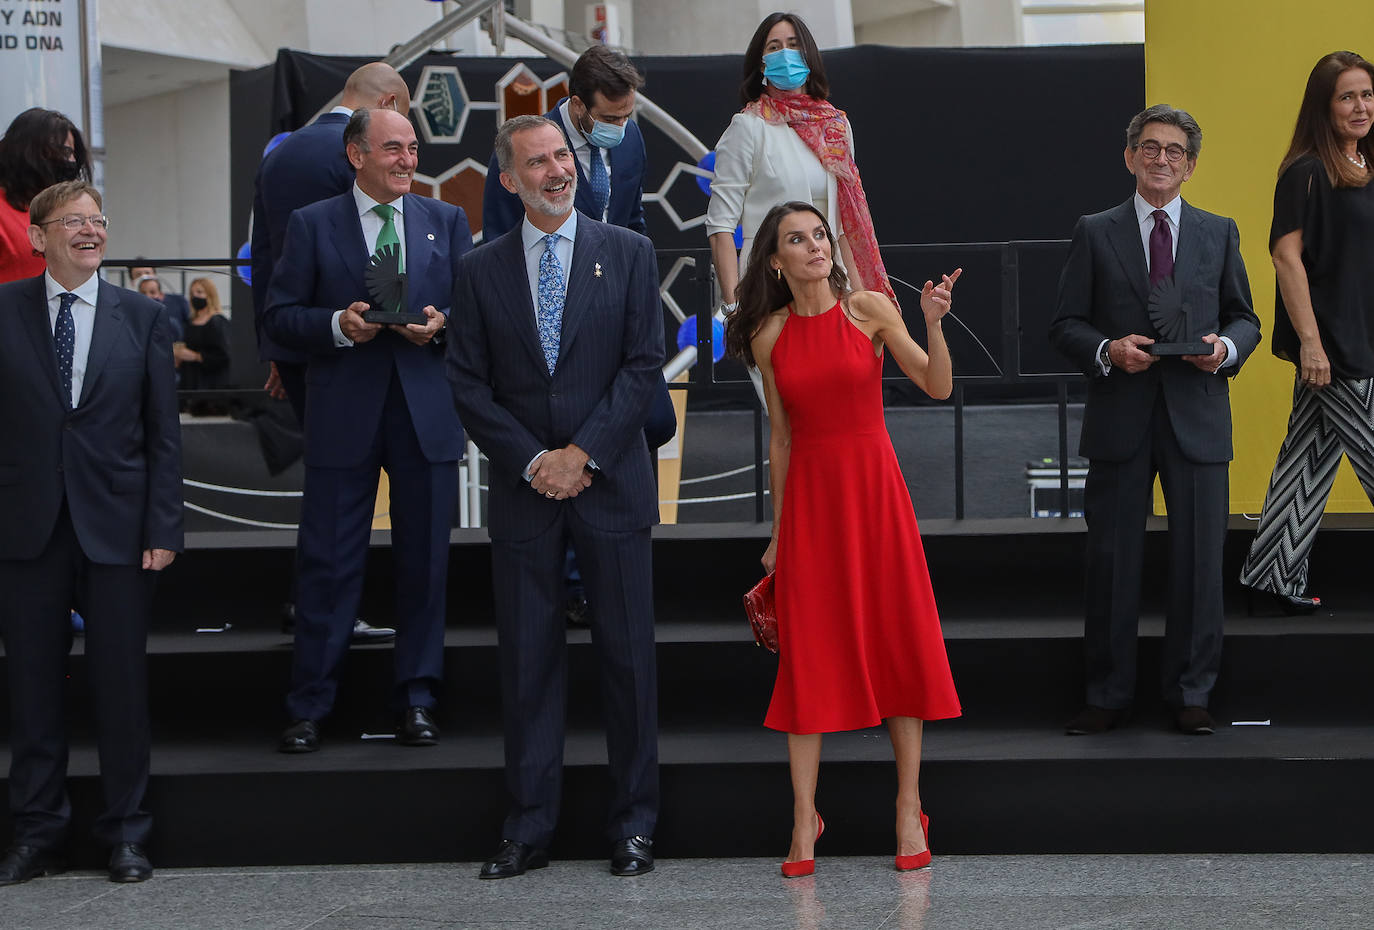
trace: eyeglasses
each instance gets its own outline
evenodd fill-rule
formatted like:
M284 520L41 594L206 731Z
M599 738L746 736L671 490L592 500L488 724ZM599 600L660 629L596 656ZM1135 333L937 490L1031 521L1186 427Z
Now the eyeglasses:
M107 230L109 226L109 218L103 214L88 216L70 214L37 224L41 226L60 222L64 228L70 231L78 230L88 222L94 227Z
M1173 163L1182 159L1188 153L1183 146L1173 143L1163 146L1154 141L1146 141L1135 146L1147 159L1152 160L1157 158L1162 150L1168 162Z

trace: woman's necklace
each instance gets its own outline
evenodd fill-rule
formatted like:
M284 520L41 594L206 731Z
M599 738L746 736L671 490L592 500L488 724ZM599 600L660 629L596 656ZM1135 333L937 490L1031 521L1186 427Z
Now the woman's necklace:
M1357 159L1347 154L1345 156L1351 163L1363 170L1367 168L1367 163L1363 152L1358 152L1359 157Z

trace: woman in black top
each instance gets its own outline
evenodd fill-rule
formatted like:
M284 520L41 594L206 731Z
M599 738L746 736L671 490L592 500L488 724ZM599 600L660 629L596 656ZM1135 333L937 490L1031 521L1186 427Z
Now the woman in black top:
M217 290L208 278L196 278L190 284L187 292L193 313L185 329L185 342L173 344L174 358L180 373L180 388L184 390L222 389L229 386L230 351L229 346L229 323L223 315ZM222 409L223 405L205 406L195 404L192 413L207 413L215 409Z
M1320 599L1307 593L1308 557L1342 454L1348 457L1367 494L1374 502L1374 183L1374 153L1369 132L1374 121L1374 65L1351 51L1325 55L1311 71L1288 153L1281 164L1275 195L1270 246L1278 283L1272 352L1297 367L1292 412L1264 503L1259 528L1240 576L1243 584L1273 596L1286 613L1308 613L1320 607Z

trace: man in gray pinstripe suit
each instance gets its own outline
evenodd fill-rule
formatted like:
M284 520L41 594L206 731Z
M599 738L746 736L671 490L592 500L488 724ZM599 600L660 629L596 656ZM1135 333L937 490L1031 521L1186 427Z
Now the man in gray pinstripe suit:
M469 433L491 461L490 504L494 595L501 655L507 789L512 799L500 847L479 873L482 878L508 878L545 865L559 810L567 680L561 582L566 541L574 541L594 611L592 633L600 666L613 796L607 823L612 873L633 876L653 869L652 842L658 807L656 691L650 529L657 520L656 486L643 428L660 374L664 348L656 259L650 240L625 229L597 222L573 209L577 172L563 131L542 116L510 119L498 132L496 147L502 185L522 198L526 216L516 228L465 257L455 290L447 364L456 404Z

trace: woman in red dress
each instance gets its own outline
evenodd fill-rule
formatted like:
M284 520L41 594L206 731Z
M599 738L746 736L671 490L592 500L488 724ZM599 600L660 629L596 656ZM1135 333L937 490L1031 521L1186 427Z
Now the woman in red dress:
M898 768L895 865L900 871L930 864L927 819L922 811L918 783L923 720L956 717L961 711L951 677L916 520L884 420L881 381L884 349L915 384L937 399L952 391L952 362L940 328L961 270L924 285L920 302L927 326L929 354L912 339L896 306L884 295L872 291L848 292L846 276L833 260L836 242L826 221L810 203L790 202L774 207L764 219L739 289L740 307L727 326L728 350L761 370L770 421L770 474L774 517L772 539L761 561L775 576L780 665L765 725L786 732L795 805L792 841L782 874L793 877L814 872L814 844L825 827L814 803L823 733L868 728L886 720Z

